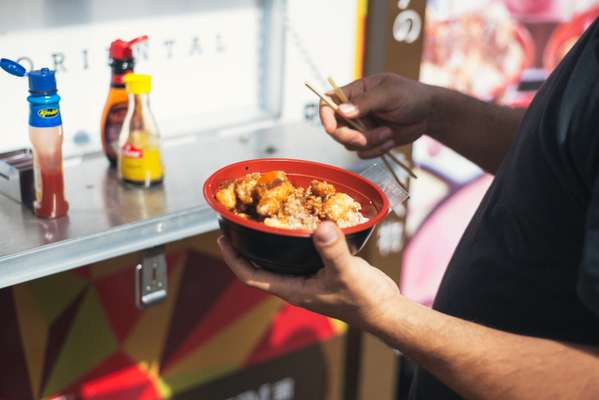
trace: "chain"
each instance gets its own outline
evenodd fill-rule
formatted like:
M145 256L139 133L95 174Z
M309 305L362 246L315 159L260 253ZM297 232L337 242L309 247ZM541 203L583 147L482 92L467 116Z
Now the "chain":
M314 79L316 79L322 88L327 87L327 82L324 76L321 71L322 71L318 66L306 46L304 46L304 42L298 32L295 30L287 13L285 13L284 22L284 26L286 31L290 36L292 44L296 47L304 61L310 69Z

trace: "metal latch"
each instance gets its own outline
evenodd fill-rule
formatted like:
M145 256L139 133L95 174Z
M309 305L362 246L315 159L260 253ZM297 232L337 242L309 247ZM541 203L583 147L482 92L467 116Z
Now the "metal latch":
M143 254L142 263L136 266L136 276L135 283L136 303L139 308L144 308L158 303L167 297L167 267L165 255L164 246L159 246L144 250Z

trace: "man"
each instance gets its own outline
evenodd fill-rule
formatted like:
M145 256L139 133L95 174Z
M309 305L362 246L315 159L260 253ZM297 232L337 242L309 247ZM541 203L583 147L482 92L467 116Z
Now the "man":
M281 277L255 268L238 256L224 238L218 239L226 262L245 284L267 291L295 304L345 321L375 334L419 364L410 397L417 399L599 399L599 25L595 21L540 90L527 112L488 104L449 90L428 86L390 74L368 77L343 88L351 102L340 107L347 118L369 118L378 125L363 134L340 124L330 108L321 106L321 117L325 130L335 139L364 158L375 157L395 146L411 142L426 132L495 175L495 179L464 234L449 265L432 310L403 298L394 282L380 271L349 253L343 235L334 223L322 223L314 235L314 243L322 257L324 268L312 278Z

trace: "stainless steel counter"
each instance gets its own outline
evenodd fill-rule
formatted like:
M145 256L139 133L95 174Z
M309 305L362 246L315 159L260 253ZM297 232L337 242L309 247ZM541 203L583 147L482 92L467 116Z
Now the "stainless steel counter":
M53 220L36 219L31 212L12 200L0 195L0 288L13 285L88 264L217 229L217 217L206 204L202 195L202 183L214 170L235 161L263 157L292 157L324 162L347 168L357 167L358 160L324 133L320 127L306 124L293 124L240 132L215 132L214 134L173 139L165 143L163 153L166 175L163 186L147 190L121 186L102 154L65 161L65 175L66 195L70 205L69 217Z

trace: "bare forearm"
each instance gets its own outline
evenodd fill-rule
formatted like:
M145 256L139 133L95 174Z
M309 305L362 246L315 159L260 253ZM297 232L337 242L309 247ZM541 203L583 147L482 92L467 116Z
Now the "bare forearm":
M569 398L584 399L599 398L599 352L595 349L543 339L512 334L489 328L445 315L401 298L395 306L395 311L389 312L372 331L392 346L397 348L466 399L514 399Z
M472 97L447 89L435 87L431 87L433 91L433 113L430 121L429 134L433 137L475 163L490 173L494 173L505 156L516 134L521 120L525 110L501 106L481 101Z

